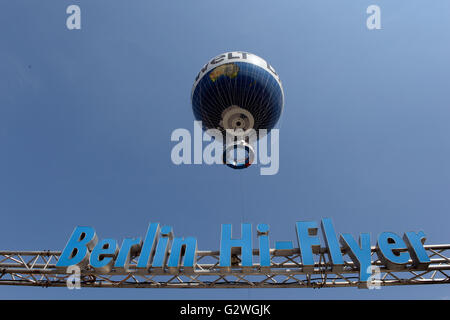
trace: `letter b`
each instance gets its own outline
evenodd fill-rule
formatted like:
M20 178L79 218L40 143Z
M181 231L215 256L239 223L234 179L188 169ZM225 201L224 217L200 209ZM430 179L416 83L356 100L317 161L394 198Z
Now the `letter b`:
M66 267L73 265L85 266L89 261L90 253L97 243L98 239L96 233L94 229L90 227L83 227L78 226L74 230L62 253L61 254L56 265L57 268Z

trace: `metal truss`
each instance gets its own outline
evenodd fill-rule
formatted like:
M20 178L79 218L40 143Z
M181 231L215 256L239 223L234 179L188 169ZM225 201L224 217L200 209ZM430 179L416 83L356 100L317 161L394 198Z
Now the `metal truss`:
M316 257L316 264L313 273L303 273L298 248L286 250L271 250L271 267L267 269L263 268L256 264L252 267L239 267L240 257L239 252L233 255L234 266L228 271L222 270L219 266L219 251L203 251L197 252L197 263L193 270L181 270L175 274L171 274L166 270L150 270L145 273L140 273L135 269L136 259L132 259L129 272L119 272L114 269L107 273L100 273L88 268L82 269L79 276L81 287L136 288L311 288L334 287L361 287L359 280L359 270L346 254L344 257L345 265L342 271L337 272L333 271L324 248ZM52 287L65 287L68 281L73 281L74 275L66 273L66 270L57 269L55 265L61 253L57 251L0 251L0 285L14 285ZM432 262L426 270L417 270L411 265L412 261L401 270L389 270L376 257L375 247L372 248L372 263L379 271L372 284L378 286L439 284L450 283L450 244L444 245L428 245L424 246ZM252 250L256 261L259 254L258 250Z

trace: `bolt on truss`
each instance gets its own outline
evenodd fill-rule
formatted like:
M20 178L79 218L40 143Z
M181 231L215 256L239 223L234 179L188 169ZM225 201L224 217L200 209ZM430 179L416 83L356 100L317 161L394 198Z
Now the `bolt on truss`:
M240 253L233 254L234 266L226 272L219 267L219 251L197 251L197 261L194 270L185 270L181 269L175 274L169 273L166 269L158 270L150 270L144 273L136 269L136 259L132 259L129 272L120 272L114 269L107 273L100 273L90 268L86 267L80 271L79 280L82 287L137 288L311 288L334 287L361 287L359 280L359 270L346 254L343 271L334 272L325 249L316 254L316 262L313 272L307 273L303 272L299 249L271 250L271 268L262 268L257 264L251 267L240 267ZM55 267L61 252L57 251L0 251L0 285L14 285L50 287L65 287L73 278L73 274ZM372 265L380 272L374 278L372 284L379 286L438 284L450 283L450 244L443 245L424 245L432 263L424 271L413 268L411 260L402 270L390 270L385 267L376 256L376 249L372 246ZM259 256L259 250L253 250L253 256Z

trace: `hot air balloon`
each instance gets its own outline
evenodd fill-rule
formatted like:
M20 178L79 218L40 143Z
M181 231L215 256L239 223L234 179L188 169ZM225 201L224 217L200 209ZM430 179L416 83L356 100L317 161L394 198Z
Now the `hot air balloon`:
M204 130L213 129L218 129L224 134L228 133L234 136L231 141L224 140L223 162L231 168L240 169L250 166L254 158L254 149L250 141L252 137L257 140L261 137L261 128L268 132L275 127L282 113L284 104L284 94L280 78L271 65L256 55L247 52L235 51L221 54L210 60L200 71L195 79L191 94L192 109L196 120L201 121Z

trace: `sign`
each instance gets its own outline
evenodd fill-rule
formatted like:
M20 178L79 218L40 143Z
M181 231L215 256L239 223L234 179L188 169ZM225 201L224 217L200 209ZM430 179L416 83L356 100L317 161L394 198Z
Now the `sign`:
M327 253L331 270L337 273L345 268L343 256L347 254L359 271L359 280L362 285L369 281L372 273L371 237L369 233L361 233L358 240L348 233L343 233L338 237L331 219L325 217L321 222L322 235L320 238L318 222L312 221L300 221L295 224L297 243L296 249L292 241L275 241L275 248L270 248L268 224L258 224L256 228L258 261L254 261L254 250L252 225L248 223L241 224L241 238L233 238L231 224L222 224L221 229L219 267L224 273L233 273L233 266L245 269L259 268L262 272L270 272L272 260L272 256L291 250L299 250L303 273L313 273L315 265L314 256L322 251ZM55 267L63 270L74 265L81 267L91 266L96 272L107 273L113 270L123 272L136 272L142 274L148 274L156 271L171 274L195 272L197 253L197 240L193 237L175 237L171 226L161 226L157 223L150 223L145 238L125 238L119 250L118 241L112 239L99 240L94 228L79 226L75 228ZM402 237L392 232L383 232L377 237L376 252L379 259L389 270L401 270L411 266L417 270L426 270L431 262L424 246L426 238L424 232L405 232ZM132 257L136 257L137 261L135 265L130 264Z

